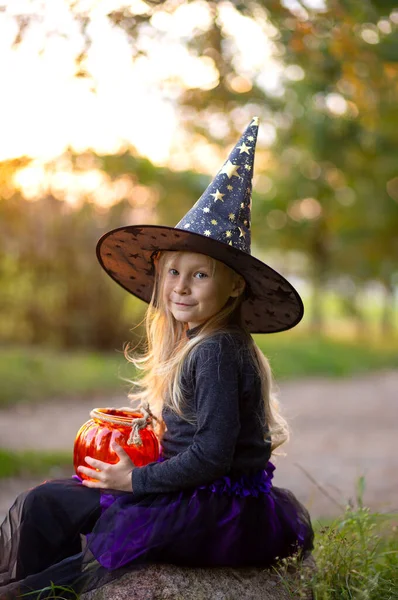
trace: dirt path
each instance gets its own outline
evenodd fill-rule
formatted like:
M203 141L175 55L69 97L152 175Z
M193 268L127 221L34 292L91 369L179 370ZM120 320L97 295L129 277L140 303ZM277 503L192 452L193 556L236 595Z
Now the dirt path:
M307 506L314 517L339 514L339 504L344 506L349 498L355 497L355 482L360 475L366 475L365 503L373 509L398 513L398 464L397 439L398 371L387 371L379 373L338 380L319 378L282 383L280 387L280 397L292 429L292 439L286 447L287 456L276 459L277 469L274 481L276 485L290 488ZM21 407L0 411L0 447L16 449L67 450L72 447L75 435L81 424L88 419L90 409L95 406L126 406L126 397L110 397ZM0 518L2 518L17 493L36 484L37 480L21 480L0 480Z

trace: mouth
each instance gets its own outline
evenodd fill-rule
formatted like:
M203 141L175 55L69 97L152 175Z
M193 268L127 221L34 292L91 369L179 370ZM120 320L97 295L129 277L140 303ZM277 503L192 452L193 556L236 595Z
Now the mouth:
M174 302L175 305L179 306L190 307L194 305L184 303Z

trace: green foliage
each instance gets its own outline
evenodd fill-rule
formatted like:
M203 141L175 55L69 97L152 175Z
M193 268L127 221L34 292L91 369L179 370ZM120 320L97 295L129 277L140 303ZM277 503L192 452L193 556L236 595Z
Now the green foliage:
M46 344L63 348L80 347L106 349L121 345L124 339L126 323L141 322L143 304L122 291L101 269L95 255L96 242L104 231L102 227L103 219L99 211L92 203L86 202L77 211L50 196L33 203L16 196L6 200L0 200L0 284L2 292L0 299L0 339L3 343ZM126 223L126 203L121 202L113 207L106 215L106 229L118 226L121 218Z
M52 196L47 196L34 202L28 201L16 194L3 199L0 179L0 342L42 345L66 348L92 348L106 350L122 346L129 328L141 322L146 305L123 290L108 277L98 263L95 252L97 240L105 231L134 222L134 210L128 200L124 198L105 211L86 198L79 207L72 207ZM140 188L159 197L157 216L163 223L174 225L203 192L209 178L190 172L176 174L168 169L157 169L147 160L126 153L119 156L95 156L96 160L112 182L123 174L132 181L140 180ZM69 158L72 163L78 158L72 154Z
M122 353L103 354L96 352L79 351L71 352L51 350L42 348L0 348L0 406L20 402L32 402L50 398L75 397L86 395L103 394L113 392L119 388L120 392L127 391L128 385L121 381L122 377L131 377L131 366L125 359Z
M358 340L345 341L313 334L300 335L292 331L279 336L254 336L256 342L269 360L276 378L283 379L307 376L349 376L356 373L364 373L377 369L398 367L398 361L397 344L385 344L369 341L365 344Z
M396 600L398 596L398 541L397 516L373 514L362 503L364 479L360 478L358 484L357 505L348 507L344 515L329 525L320 527L316 533L314 555L317 570L311 575L299 570L299 575L293 587L288 588L294 598L307 598L309 590L313 592L315 600ZM279 572L285 584L288 585L284 574L286 570L297 565L297 556L283 560L282 568Z
M317 537L315 555L318 571L313 582L316 592L315 596L316 600L348 600L352 598L374 600L398 598L398 537L395 531L390 531L387 538L385 529L391 528L391 521L383 523L378 515L372 515L367 508L360 506L355 509L349 508L343 518L335 522L332 526L321 529Z
M62 452L37 452L32 450L26 451L16 452L0 448L0 478L29 476L46 476L50 475L54 476L58 473L64 474L67 471L72 474L72 457L70 453Z
M52 581L50 585L40 590L35 590L31 592L27 592L19 597L28 599L36 600L78 600L81 596L75 592L72 588L65 586L61 586L54 584Z

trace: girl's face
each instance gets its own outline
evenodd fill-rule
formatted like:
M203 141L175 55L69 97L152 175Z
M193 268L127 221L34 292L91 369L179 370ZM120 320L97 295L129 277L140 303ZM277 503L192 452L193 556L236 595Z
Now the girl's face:
M162 288L163 294L163 301L177 321L188 323L188 327L192 328L204 323L222 309L230 297L237 297L242 293L245 286L244 279L239 275L222 263L202 254L186 252L167 252L164 263L163 284Z

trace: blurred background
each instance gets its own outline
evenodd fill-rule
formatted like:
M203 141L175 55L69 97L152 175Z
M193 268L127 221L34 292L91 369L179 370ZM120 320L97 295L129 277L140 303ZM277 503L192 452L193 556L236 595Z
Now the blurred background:
M369 502L388 501L383 481L396 486L398 476L393 441L398 379L398 259L398 2L387 0L182 1L120 0L11 0L0 2L0 472L4 506L20 484L19 477L40 477L51 468L68 468L74 433L91 406L125 404L131 372L122 355L123 342L139 339L145 305L121 290L102 272L95 256L95 243L106 230L127 224L154 223L174 226L199 197L254 114L260 118L253 187L253 253L290 279L305 300L305 319L291 332L255 338L271 361L292 423L293 441L280 475L320 515L345 503L357 476L365 474L376 489ZM336 479L347 464L352 465L339 485ZM335 503L327 497L334 485Z

